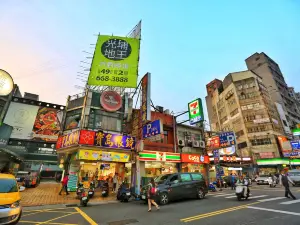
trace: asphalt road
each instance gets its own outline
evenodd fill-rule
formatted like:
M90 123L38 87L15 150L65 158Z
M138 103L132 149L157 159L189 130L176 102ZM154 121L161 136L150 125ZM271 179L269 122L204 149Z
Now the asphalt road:
M24 210L23 216L19 224L24 225L48 224L59 225L91 224L110 225L170 225L189 224L214 225L218 224L227 225L281 225L285 224L294 225L299 225L300 217L300 187L294 187L290 189L298 199L295 201L284 198L284 190L280 188L270 188L266 186L258 186L254 185L251 189L251 196L249 200L239 202L236 198L234 192L229 189L211 193L202 200L188 200L170 203L169 205L163 206L157 212L154 207L151 212L147 212L148 206L139 201L132 201L128 203L120 203L92 206L82 208L72 207L74 208L44 209Z

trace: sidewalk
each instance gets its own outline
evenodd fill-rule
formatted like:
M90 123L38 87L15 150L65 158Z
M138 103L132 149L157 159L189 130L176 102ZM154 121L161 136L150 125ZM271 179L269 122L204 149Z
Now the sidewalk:
M22 206L26 207L33 206L52 205L65 204L79 204L80 199L76 199L76 193L74 192L70 192L70 194L66 196L65 192L61 195L58 194L60 190L61 186L61 184L52 182L41 182L39 186L35 188L26 188L26 190L22 192L21 193L21 202ZM90 203L113 201L117 200L115 194L111 194L107 197L103 198L102 196L101 198L101 193L100 189L96 189L96 191L94 197L90 199Z

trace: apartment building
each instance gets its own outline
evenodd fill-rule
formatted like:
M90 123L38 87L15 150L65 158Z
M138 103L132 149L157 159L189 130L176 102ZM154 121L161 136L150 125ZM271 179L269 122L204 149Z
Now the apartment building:
M300 122L300 108L297 107L297 102L294 98L290 96L290 91L278 64L263 52L259 53L256 53L252 55L245 60L248 70L251 70L260 76L262 80L269 92L272 100L276 106L286 135L291 136L291 129L295 128Z
M262 158L265 153L273 156L271 157L280 157L280 152L276 140L277 136L283 134L283 130L279 118L279 116L271 99L266 85L264 85L262 77L251 71L242 71L228 74L222 82L219 80L214 80L207 85L207 93L206 100L211 128L214 131L234 131L236 135L237 145L237 155L244 157L252 157L255 159Z

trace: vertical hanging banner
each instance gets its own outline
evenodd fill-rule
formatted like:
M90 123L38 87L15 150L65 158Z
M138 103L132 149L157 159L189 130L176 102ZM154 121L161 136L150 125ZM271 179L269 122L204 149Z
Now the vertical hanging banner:
M189 103L188 104L189 118L191 126L192 125L204 120L204 116L203 111L202 102L200 98L197 99Z
M148 73L142 78L141 83L142 94L141 101L141 111L142 121L142 125L146 124L147 122L151 120L151 116L150 99L150 89L151 75L152 74Z
M136 88L137 86L138 61L139 57L139 44L140 40L135 38L118 37L116 36L99 35L98 38L93 58L90 73L88 79L88 85L103 86L112 86L121 87Z

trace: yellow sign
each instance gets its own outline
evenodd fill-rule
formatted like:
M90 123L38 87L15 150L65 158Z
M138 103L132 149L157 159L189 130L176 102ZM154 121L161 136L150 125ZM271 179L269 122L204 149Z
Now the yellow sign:
M101 161L122 162L128 162L130 157L129 154L116 152L111 152L92 150L80 150L78 154L78 159L81 160L91 160L96 161L94 160Z
M137 87L138 60L139 58L139 39L122 37L113 36L99 35L96 46L87 85L105 86L128 87L134 88Z

